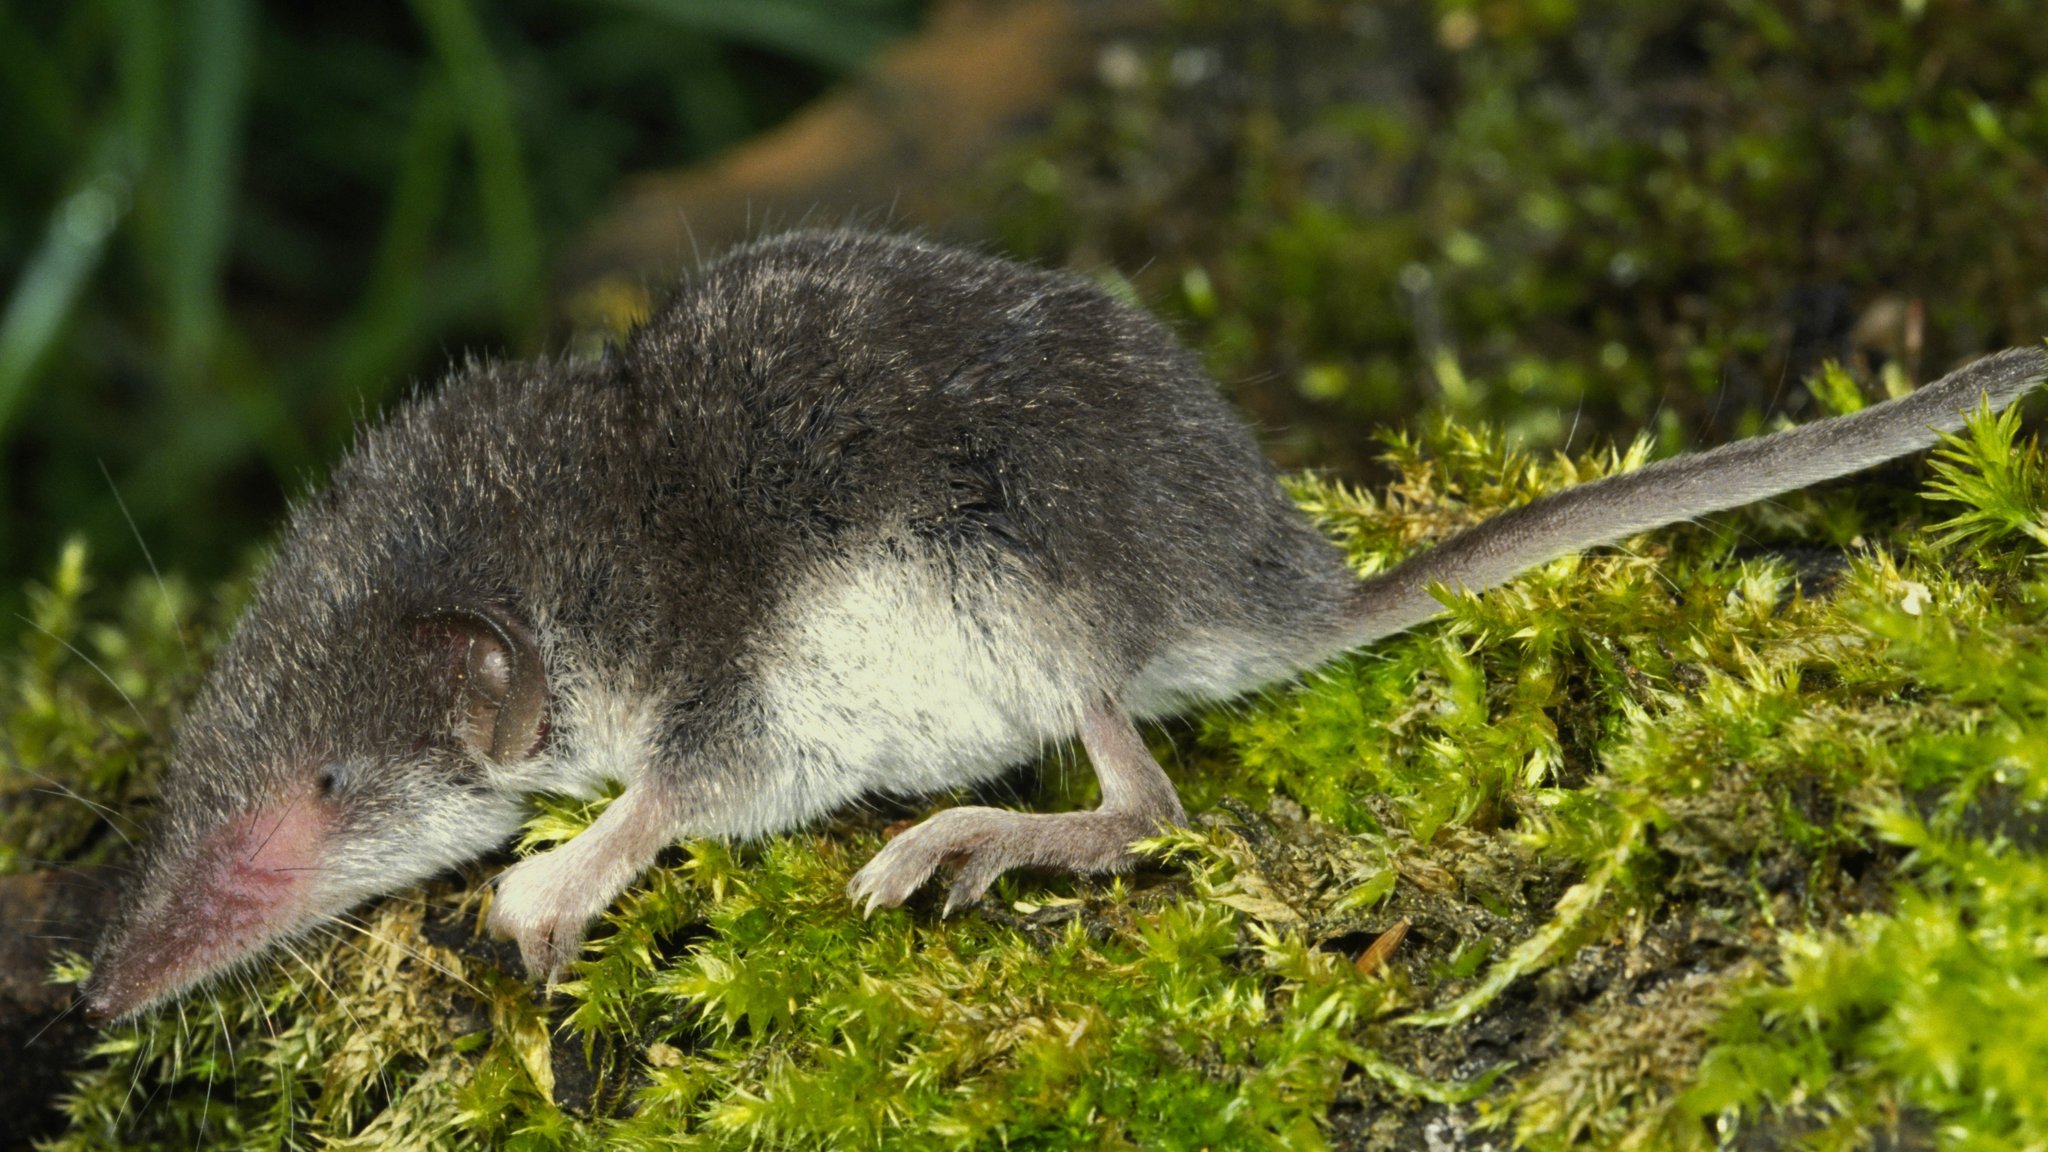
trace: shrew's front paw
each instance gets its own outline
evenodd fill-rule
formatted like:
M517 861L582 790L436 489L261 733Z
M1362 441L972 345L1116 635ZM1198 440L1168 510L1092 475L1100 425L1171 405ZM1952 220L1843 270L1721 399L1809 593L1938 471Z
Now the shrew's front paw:
M980 899L997 877L1014 868L1031 867L1080 872L1121 871L1139 859L1129 848L1133 841L1156 834L1159 820L1127 812L1088 812L1033 815L975 806L944 810L889 842L849 883L849 896L871 914L875 908L899 906L943 866L953 870L944 911L947 915Z
M585 830L560 846L520 861L499 876L488 923L494 933L517 941L529 974L553 983L579 955L586 930L628 884L653 862L657 853L674 838L679 824L679 802L660 776L651 775L628 786Z
M487 925L494 935L516 941L529 976L552 985L579 955L588 925L605 908L602 902L591 908L586 887L567 865L574 863L558 849L530 857L504 871L497 879Z

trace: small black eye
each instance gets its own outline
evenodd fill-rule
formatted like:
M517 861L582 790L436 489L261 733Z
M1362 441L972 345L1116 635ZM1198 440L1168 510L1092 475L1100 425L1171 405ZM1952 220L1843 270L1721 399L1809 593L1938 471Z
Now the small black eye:
M340 788L340 773L336 767L330 766L321 770L316 777L316 785L319 795L325 798L332 798Z

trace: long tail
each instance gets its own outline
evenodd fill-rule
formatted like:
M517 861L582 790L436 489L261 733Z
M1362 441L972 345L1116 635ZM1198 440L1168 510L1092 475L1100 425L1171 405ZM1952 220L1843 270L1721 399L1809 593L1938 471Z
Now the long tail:
M1500 584L1533 566L1668 524L1743 505L1857 471L1935 444L1940 433L1958 430L1983 399L2002 410L2048 376L2048 347L2012 348L1978 360L1909 395L1851 414L1697 453L1675 457L1547 497L1496 516L1360 584L1354 599L1354 645L1402 631L1438 614L1443 606L1428 593L1435 583L1477 592Z

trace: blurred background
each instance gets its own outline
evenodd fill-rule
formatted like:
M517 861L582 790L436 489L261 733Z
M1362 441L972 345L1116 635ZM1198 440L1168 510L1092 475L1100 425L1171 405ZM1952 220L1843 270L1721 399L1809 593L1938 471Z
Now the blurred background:
M1905 388L1972 353L2048 334L2048 32L2035 0L778 0L419 0L318 6L270 0L0 0L0 640L15 630L24 582L49 571L65 538L84 537L103 576L159 566L204 581L244 567L293 497L318 480L357 425L465 355L577 354L626 325L695 261L750 235L806 221L909 227L1084 271L1168 317L1261 426L1281 462L1373 479L1377 430L1440 413L1501 423L1529 449L1578 448L1647 430L1669 450Z

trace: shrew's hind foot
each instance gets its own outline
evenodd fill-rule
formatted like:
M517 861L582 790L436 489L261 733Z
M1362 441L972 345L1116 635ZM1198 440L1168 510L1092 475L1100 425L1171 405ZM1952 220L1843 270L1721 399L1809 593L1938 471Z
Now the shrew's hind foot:
M979 899L1003 872L1023 867L1084 873L1123 872L1140 860L1130 845L1186 820L1171 782L1146 748L1127 713L1107 700L1090 709L1083 719L1082 737L1101 784L1103 803L1096 811L1052 814L1019 813L977 806L944 810L891 841L849 881L849 896L868 913L879 907L899 906L943 866L953 869L944 911L946 915Z
M1159 833L1160 821L1134 814L1098 811L1052 814L1029 814L979 807L946 809L894 839L851 879L849 894L868 911L901 904L944 865L953 869L943 913L947 915L978 900L1004 871L1026 867L1086 873L1123 871L1140 859L1130 848L1132 842Z

